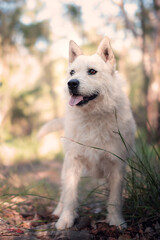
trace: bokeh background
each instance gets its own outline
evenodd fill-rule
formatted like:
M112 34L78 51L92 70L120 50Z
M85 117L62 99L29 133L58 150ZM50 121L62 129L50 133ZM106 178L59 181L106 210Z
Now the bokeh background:
M63 157L61 146L61 138L63 131L49 135L38 141L36 137L37 131L46 122L56 117L63 117L65 100L63 96L63 89L68 61L68 47L70 38L81 46L86 54L94 53L102 37L106 35L110 38L117 61L117 68L126 80L127 84L127 91L140 134L142 138L157 145L160 140L160 0L86 0L79 0L75 1L67 0L0 0L0 7L0 152L2 189L7 192L11 187L17 189L34 186L38 193L52 195L55 189L54 182L59 180L60 170ZM5 180L7 188L3 189Z

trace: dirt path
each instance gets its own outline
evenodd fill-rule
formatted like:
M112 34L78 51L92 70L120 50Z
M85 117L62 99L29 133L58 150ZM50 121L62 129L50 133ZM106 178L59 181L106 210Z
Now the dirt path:
M89 198L91 200L80 205L79 212L80 217L76 221L74 227L65 231L56 231L55 227L56 217L51 215L54 208L59 197L59 190L60 174L62 162L54 160L45 162L33 161L29 163L21 163L8 167L2 166L0 174L1 193L0 202L1 207L0 214L0 240L33 240L42 239L51 240L49 239L62 240L103 240L107 239L111 240L120 239L118 240L137 239L153 239L157 240L160 239L160 221L153 221L145 220L144 222L130 225L126 230L116 228L115 226L109 226L107 223L103 222L104 216L104 210L100 200L102 198L93 198L92 194ZM85 187L90 187L87 180ZM81 187L83 188L83 183Z

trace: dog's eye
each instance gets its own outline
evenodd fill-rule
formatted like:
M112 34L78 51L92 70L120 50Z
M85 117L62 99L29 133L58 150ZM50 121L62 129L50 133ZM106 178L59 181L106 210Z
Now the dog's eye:
M98 72L94 69L89 69L88 71L88 75L94 75Z
M74 70L71 70L70 73L71 77L75 72Z

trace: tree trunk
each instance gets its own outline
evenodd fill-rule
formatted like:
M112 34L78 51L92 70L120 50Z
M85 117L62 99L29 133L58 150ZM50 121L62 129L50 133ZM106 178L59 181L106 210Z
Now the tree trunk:
M152 59L152 63L151 67L152 71L151 76L151 82L149 86L147 98L147 112L148 120L151 126L155 131L156 139L158 141L160 141L160 1L158 0L154 0L154 5L155 15L156 19L154 27L154 42L153 40L154 47Z

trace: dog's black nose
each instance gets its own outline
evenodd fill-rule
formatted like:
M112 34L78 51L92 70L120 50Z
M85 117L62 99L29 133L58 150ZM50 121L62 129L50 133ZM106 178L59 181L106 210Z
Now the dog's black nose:
M68 84L68 88L71 90L76 90L77 89L79 85L79 81L77 79L73 79L69 81Z

